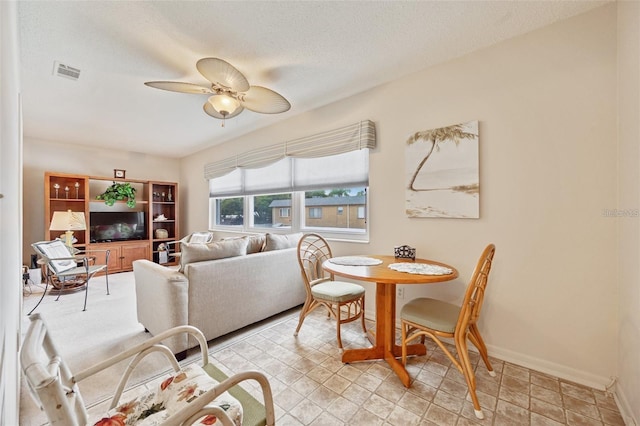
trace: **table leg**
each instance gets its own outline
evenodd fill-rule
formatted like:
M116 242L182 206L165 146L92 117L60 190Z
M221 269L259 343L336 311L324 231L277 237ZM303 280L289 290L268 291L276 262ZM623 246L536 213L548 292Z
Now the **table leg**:
M384 359L390 366L405 386L409 388L411 379L404 366L396 358L401 357L402 352L401 347L397 345L395 341L396 335L395 320L396 312L396 284L391 284L377 283L376 288L376 328L375 343L373 347L369 348L345 350L342 357L342 361L346 363L350 362L367 360ZM415 344L407 346L408 355L422 355L426 354L426 347L421 344Z
M385 304L386 295L385 288L387 285L379 283L376 286L376 321L375 325L376 329L374 342L371 348L354 349L344 350L342 357L342 362L347 363L356 361L360 361L381 359L385 359L385 346L388 324L388 318L385 314ZM395 288L394 293L395 296Z

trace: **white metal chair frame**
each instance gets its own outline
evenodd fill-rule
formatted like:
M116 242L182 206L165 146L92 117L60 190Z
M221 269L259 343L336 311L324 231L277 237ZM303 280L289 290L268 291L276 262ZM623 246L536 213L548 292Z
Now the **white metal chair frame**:
M334 275L322 270L322 263L333 257L330 246L322 236L312 233L303 235L298 244L298 260L306 292L306 299L300 314L298 325L293 336L297 336L306 316L320 306L325 306L328 317L333 317L336 321L336 333L339 349L343 349L341 338L341 325L360 319L365 337L367 333L364 314L365 306L365 297L364 288L361 295L341 302L336 302L321 298L313 294L313 287L319 284L333 282L337 285L346 284L334 279ZM345 283L351 285L357 284Z
M89 283L90 279L99 272L105 271L106 291L109 296L109 277L108 266L110 255L110 250L76 250L73 257L70 252L68 257L49 257L38 245L50 242L41 242L33 243L32 246L45 263L45 289L40 299L36 305L29 313L28 316L37 308L46 294L49 284L55 288L54 281L56 277L59 285L58 294L55 300L58 301L65 288L65 284L70 284L69 287L78 286L78 282L85 286L85 296L84 300L83 311L86 311ZM51 263L57 261L71 261L83 264L79 266L60 272L56 272ZM105 252L105 264L96 265L94 262L94 257L90 254L96 252ZM79 279L74 279L74 277L83 277Z
M160 342L178 333L187 333L196 338L200 345L203 367L209 363L206 338L197 328L190 326L179 326L161 333L148 340L99 363L76 374L72 373L60 355L49 334L46 325L38 313L30 317L31 323L25 337L20 356L23 371L33 398L45 411L52 425L87 425L88 415L78 387L78 383L124 360L132 358L118 384L111 402L110 409L115 408L132 373L141 360L151 353L163 354L176 372L180 370L178 362L168 347ZM227 390L246 380L256 380L262 389L265 410L266 426L275 425L275 417L272 392L268 380L264 374L256 371L246 371L227 378L166 420L165 425L190 425L204 415L213 414L226 426L233 426L233 422L222 408L205 406Z

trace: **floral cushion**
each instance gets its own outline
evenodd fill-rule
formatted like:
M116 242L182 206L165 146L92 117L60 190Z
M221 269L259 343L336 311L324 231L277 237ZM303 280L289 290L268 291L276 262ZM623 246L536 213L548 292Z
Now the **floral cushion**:
M218 382L213 379L198 365L190 365L164 380L155 390L123 403L111 410L102 418L93 422L95 426L128 425L162 425L166 419L197 399L201 395L216 386ZM221 407L237 426L242 426L242 405L226 391L208 405ZM213 415L206 415L194 423L206 425L217 423L217 418Z

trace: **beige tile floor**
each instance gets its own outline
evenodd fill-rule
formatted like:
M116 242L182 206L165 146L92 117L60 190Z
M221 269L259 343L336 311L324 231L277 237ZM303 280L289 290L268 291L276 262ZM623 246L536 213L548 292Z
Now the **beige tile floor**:
M241 334L223 349L212 350L212 361L228 374L249 369L262 370L269 378L274 394L278 426L299 425L367 425L445 425L625 425L612 396L604 392L491 358L497 377L490 377L478 356L472 354L478 385L478 395L486 418L482 422L475 417L464 379L441 351L429 342L427 355L410 359L408 369L414 380L410 388L404 388L385 362L363 362L346 365L341 362L335 341L335 326L319 313L307 318L297 339L291 336L298 320L295 316L264 329ZM361 347L367 343L357 325L348 323L343 329L344 347ZM129 392L136 393L155 383L148 383ZM103 411L103 406L93 406L92 411ZM259 389L248 387L259 398Z

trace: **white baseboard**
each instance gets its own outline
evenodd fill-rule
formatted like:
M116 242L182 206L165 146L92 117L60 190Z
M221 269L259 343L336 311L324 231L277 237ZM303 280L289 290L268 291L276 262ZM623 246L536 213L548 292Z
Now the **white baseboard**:
M579 384L604 391L611 382L612 378L597 375L570 367L520 353L507 349L487 344L489 356L527 368L544 373ZM375 312L365 311L365 318L375 320ZM396 318L396 328L400 331L400 318ZM470 349L475 351L474 345L469 345Z
M612 382L613 378L601 376L548 361L510 350L487 344L489 356L507 362L579 384L600 390L605 391ZM618 386L614 387L613 395L616 403L625 422L625 426L640 426L640 422L633 417L633 412L627 398L621 391ZM365 311L365 318L375 322L375 312L369 311ZM396 323L398 331L400 330L400 318L396 318ZM476 348L472 345L468 345L470 350L477 352Z
M614 398L617 406L624 421L626 426L636 426L640 425L639 419L635 419L629 401L626 396L621 390L619 386L616 386L614 393Z
M548 374L562 379L571 381L575 383L605 391L607 385L611 383L612 378L593 374L564 365L555 363L545 360L491 345L487 345L488 351L490 356L521 366Z

